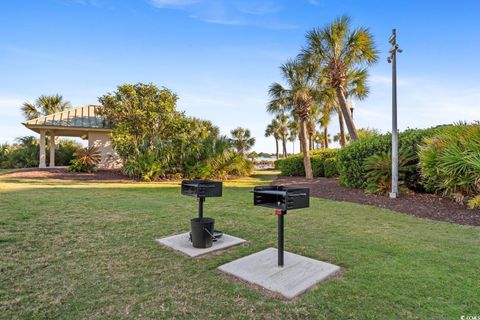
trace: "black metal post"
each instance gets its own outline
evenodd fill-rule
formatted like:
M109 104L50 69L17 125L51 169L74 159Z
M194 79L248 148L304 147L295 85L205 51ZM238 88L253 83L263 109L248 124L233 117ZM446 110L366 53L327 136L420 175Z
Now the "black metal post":
M278 218L278 266L283 266L284 264L284 215L286 214L286 210L282 210L280 215L279 213Z
M199 204L198 213L198 218L201 219L203 218L203 205L205 198L203 197L199 197L198 200Z

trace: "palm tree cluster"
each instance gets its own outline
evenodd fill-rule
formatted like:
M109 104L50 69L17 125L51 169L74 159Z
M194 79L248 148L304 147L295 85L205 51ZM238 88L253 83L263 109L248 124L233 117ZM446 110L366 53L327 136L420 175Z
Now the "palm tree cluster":
M286 140L294 141L298 135L300 142L300 150L303 154L306 177L313 178L309 152L313 148L328 148L331 138L327 128L334 113L338 116L340 127L339 142L342 147L347 143L347 135L350 140L358 140L358 132L347 105L347 100L354 98L361 100L367 96L369 91L366 81L368 76L367 67L378 59L378 53L375 47L373 36L366 27L351 28L350 17L344 16L335 20L330 24L322 28L315 28L306 34L307 43L305 47L297 57L288 61L280 67L285 85L274 82L269 89L270 100L267 106L267 111L275 116L266 129L265 136L273 136L276 142L277 158L279 153L278 142L282 142L283 156L287 156ZM348 136L344 130L346 124Z
M71 106L69 102L64 100L62 95L56 94L51 96L45 95L41 95L34 103L26 102L22 104L21 110L26 120L29 120L59 112L63 111L70 108Z

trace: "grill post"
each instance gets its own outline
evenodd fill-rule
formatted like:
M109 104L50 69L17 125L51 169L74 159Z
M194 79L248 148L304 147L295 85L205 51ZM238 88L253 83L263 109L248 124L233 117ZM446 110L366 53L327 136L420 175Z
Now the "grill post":
M203 197L198 197L199 206L198 207L198 217L199 219L203 219L203 204L205 200L205 198Z
M283 267L284 263L284 215L286 214L286 210L281 210L278 215L278 250L277 248L278 254L278 266Z

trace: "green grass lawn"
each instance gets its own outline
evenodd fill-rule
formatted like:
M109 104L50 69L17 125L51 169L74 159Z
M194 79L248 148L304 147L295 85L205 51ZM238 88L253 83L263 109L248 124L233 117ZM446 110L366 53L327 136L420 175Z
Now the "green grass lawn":
M188 230L190 218L195 217L197 204L193 198L181 196L178 184L132 183L115 184L45 180L18 180L4 176L0 177L0 317L6 319L34 319L50 318L73 319L127 318L184 319L277 319L281 318L304 319L385 319L408 318L435 319L460 319L460 315L480 315L480 229L419 219L379 208L343 202L336 202L312 198L310 209L289 212L286 218L286 250L342 266L345 270L342 276L329 281L289 303L265 296L253 289L229 280L216 269L220 265L241 257L276 245L276 218L270 209L252 207L251 186L267 182L272 176L264 175L226 183L223 198L207 199L204 215L214 217L218 228L228 233L249 240L248 244L215 254L193 259L159 246L154 239Z

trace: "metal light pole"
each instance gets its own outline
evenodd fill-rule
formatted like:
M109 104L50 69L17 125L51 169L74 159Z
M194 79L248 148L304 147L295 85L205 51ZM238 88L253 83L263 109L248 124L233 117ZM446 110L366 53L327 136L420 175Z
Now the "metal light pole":
M401 53L402 51L396 42L396 29L392 29L392 34L389 40L390 44L392 44L392 48L390 50L390 55L387 59L388 63L392 63L392 189L389 195L391 199L392 198L397 198L398 194L398 140L397 117L397 91L396 58L396 54L397 52Z

